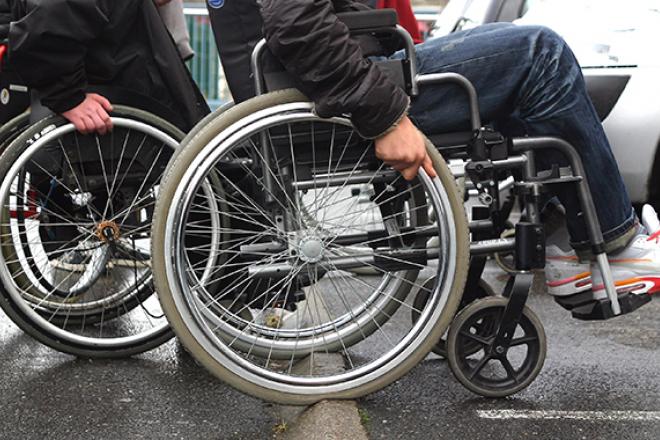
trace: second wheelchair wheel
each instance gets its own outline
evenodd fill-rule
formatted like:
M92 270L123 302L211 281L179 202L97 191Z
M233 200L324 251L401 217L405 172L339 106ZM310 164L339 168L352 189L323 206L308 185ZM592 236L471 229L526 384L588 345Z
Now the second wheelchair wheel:
M28 129L15 139L0 158L0 198L3 208L0 212L0 275L2 283L1 306L22 329L44 343L61 351L84 357L119 357L139 353L159 345L170 338L172 334L154 291L152 282L150 230L153 211L161 177L168 161L183 134L170 124L150 114L138 110L117 106L112 115L114 129L105 136L79 134L71 124L58 116L44 119Z
M502 323L502 318L508 302L508 298L500 297L478 299L461 311L451 325L447 339L447 353L450 367L456 378L469 390L484 397L505 397L516 393L530 385L540 372L544 363L547 349L545 333L539 318L530 308L524 307L522 315L511 340L507 346L495 344L495 338Z
M154 276L164 310L185 348L214 374L246 393L268 400L292 404L305 404L329 398L355 398L390 384L423 359L448 326L456 310L465 281L469 249L467 223L452 177L442 159L434 155L439 181L423 176L410 183L375 159L372 141L361 138L346 118L320 119L313 113L312 104L296 91L284 91L258 97L235 107L216 118L177 151L162 185L153 226ZM420 270L431 266L439 274L417 322L411 323L412 294ZM358 209L355 193L368 185L371 198ZM442 237L435 250L426 247L430 235ZM435 224L428 220L429 204L439 215ZM204 182L213 182L213 195L203 191ZM212 206L220 200L227 208L219 212Z

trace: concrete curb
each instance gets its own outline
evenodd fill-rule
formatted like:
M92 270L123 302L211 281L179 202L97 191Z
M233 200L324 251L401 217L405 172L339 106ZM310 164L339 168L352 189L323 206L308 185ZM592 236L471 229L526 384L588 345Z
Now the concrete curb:
M279 427L280 431L275 438L282 440L334 440L347 439L356 440L369 439L364 427L355 401L323 401L309 407L299 407L277 406L275 408L282 423Z
M334 400L332 401L322 401L311 406L297 406L275 405L274 410L276 418L279 422L274 429L274 438L282 440L335 440L345 439L358 440L367 439L367 433L362 423L356 402L347 400ZM316 374L325 374L340 373L344 371L344 359L339 353L316 353L307 358L305 362L301 362L294 368L299 370L301 374L311 370Z

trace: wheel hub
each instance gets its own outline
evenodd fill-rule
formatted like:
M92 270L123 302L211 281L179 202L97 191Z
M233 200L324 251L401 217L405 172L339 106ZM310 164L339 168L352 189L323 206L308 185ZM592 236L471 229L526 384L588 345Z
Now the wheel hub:
M322 241L319 237L311 236L306 236L299 241L298 247L300 259L305 262L310 263L315 263L321 260L323 256L324 250L324 246Z
M120 238L120 231L119 227L115 222L111 221L103 221L97 225L95 234L103 243L108 243L116 241Z

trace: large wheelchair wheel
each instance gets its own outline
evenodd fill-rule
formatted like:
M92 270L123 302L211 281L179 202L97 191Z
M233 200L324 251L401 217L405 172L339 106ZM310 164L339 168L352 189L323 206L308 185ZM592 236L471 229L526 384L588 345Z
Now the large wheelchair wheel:
M321 119L314 115L312 104L297 92L289 90L261 96L228 110L210 122L176 152L162 183L153 224L154 280L169 321L185 347L215 375L244 392L268 400L291 404L305 404L329 398L354 398L377 390L396 380L425 357L449 325L460 300L466 276L469 249L466 217L451 174L439 154L432 154L440 179L419 178L409 183L375 158L372 141L362 139L345 118ZM430 268L438 275L416 323L410 321L419 270ZM368 185L372 201L358 206L354 191ZM440 236L438 248L427 249L428 236ZM428 220L429 207L439 214L436 224ZM363 274L354 268L371 268Z
M122 357L150 350L173 336L154 290L152 281L150 232L154 206L161 178L168 161L183 135L177 128L159 118L139 110L117 106L112 115L114 129L105 136L79 134L72 125L59 116L46 118L23 132L9 145L0 158L0 197L2 204L0 215L0 277L3 285L0 305L17 325L43 343L61 351L84 357Z

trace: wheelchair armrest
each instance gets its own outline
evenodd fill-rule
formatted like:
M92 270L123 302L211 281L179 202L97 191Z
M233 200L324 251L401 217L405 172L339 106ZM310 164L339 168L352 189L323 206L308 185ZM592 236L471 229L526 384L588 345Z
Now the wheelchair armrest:
M346 12L338 13L337 16L349 29L353 33L361 33L379 30L385 28L395 28L398 23L398 17L395 9L380 9L378 10Z

